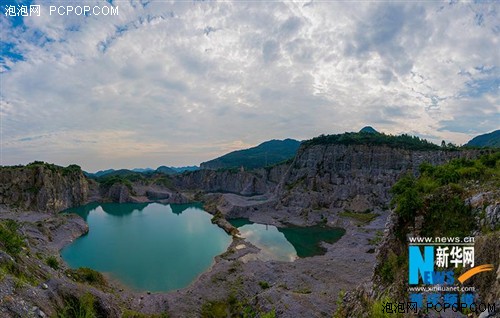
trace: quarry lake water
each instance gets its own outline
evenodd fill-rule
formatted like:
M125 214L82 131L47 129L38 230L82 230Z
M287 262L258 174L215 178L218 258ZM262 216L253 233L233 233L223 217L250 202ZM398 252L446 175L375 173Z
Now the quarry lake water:
M204 211L200 204L176 204L164 205L156 203L95 203L67 210L66 213L76 213L85 219L89 226L89 233L77 239L61 251L62 258L73 268L88 267L106 274L132 289L140 291L168 291L186 287L211 266L215 256L226 251L231 242L231 237L220 228L211 223L211 215ZM252 223L245 219L230 220L233 225L237 227L244 238L261 249L258 258L266 260L292 261L298 257L306 257L323 254L325 250L320 244L321 240L332 244L345 233L342 229L319 226L278 228L274 226Z
M200 274L207 270L213 262L215 256L225 252L232 239L222 229L211 223L211 215L201 209L201 205L186 204L182 205L143 204L127 203L105 203L88 205L66 211L79 214L89 223L89 233L77 239L61 251L61 256L72 268L87 267L107 274L134 290L167 291L186 287Z
M326 249L321 246L321 242L333 243L340 239L345 232L343 228L335 228L318 225L306 227L299 227L293 226L280 228L270 225L260 224L251 222L247 219L234 219L229 221L233 226L237 227L242 237L261 249L259 259L266 260L293 261L298 258L308 257L325 254Z

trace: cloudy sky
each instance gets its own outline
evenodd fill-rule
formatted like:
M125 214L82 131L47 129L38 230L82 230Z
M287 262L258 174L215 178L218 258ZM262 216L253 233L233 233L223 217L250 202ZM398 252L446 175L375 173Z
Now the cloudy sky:
M496 1L461 2L419 1L313 1L307 2L255 1L126 1L2 1L2 14L0 18L1 56L1 165L21 164L41 160L63 165L78 163L88 172L108 168L156 167L160 165L194 165L233 150L255 145L269 139L308 139L318 135L356 131L367 124L390 134L411 133L438 143L443 139L460 144L479 134L498 129L500 121L500 4ZM118 15L50 15L50 5L95 6L98 14L105 6L118 8ZM41 16L11 17L5 15L6 5L41 5Z

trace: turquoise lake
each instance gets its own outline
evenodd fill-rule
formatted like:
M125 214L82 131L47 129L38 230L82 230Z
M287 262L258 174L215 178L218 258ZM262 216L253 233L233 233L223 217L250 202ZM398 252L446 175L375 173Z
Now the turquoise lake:
M187 286L212 265L215 256L226 251L232 238L217 226L211 223L211 215L204 211L200 205L192 204L177 205L118 203L107 203L103 204L90 204L64 212L80 214L89 224L89 233L77 239L61 251L61 257L73 268L88 267L106 274L135 290L166 291L183 288Z

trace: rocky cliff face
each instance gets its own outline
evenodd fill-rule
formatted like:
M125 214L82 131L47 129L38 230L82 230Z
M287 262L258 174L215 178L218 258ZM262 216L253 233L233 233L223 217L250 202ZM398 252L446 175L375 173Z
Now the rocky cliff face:
M251 172L236 170L200 170L180 175L174 178L174 183L177 188L196 190L202 190L208 192L220 192L235 193L247 196L253 195L263 194L273 190L279 180L284 169L281 165L274 168L270 169L259 169Z
M416 174L421 163L426 162L434 165L443 163L452 159L462 157L471 158L479 156L480 151L421 151L407 150L382 146L354 145L333 145L302 146L293 162L282 178L275 192L278 201L277 208L290 207L316 209L326 208L336 210L364 211L373 207L387 205L390 200L389 189L400 176L408 172Z
M30 165L22 167L0 167L0 204L16 207L25 210L56 212L86 203L89 193L89 189L87 180L79 168L65 168L52 165L38 164L40 165Z

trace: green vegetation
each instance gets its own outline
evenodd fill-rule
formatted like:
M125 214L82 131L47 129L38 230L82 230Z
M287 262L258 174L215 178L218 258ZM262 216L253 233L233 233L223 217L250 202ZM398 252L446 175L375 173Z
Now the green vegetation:
M173 190L174 186L172 179L169 175L161 174L152 174L142 173L126 170L118 170L100 177L96 177L95 179L100 185L102 189L108 189L112 186L116 184L120 184L125 185L132 193L133 189L133 184L137 182L143 182L146 184L154 184L166 187Z
M19 288L25 285L30 285L34 286L38 284L36 278L30 275L29 271L22 269L18 264L13 261L8 260L4 260L0 265L0 281L4 279L8 275L12 275L15 279L16 288Z
M107 286L106 280L101 273L89 268L85 267L81 267L77 269L68 269L65 273L76 281L78 282L85 283L98 287L103 287Z
M294 290L295 293L302 294L308 294L312 293L311 289L308 287L304 287Z
M379 318L401 318L405 315L398 313L396 308L398 303L392 298L384 294L379 299L373 300L365 294L357 294L355 291L351 296L355 297L357 302L360 304L360 308L357 308L357 312L353 313L352 308L348 308L350 304L343 301L346 294L344 291L340 291L336 302L337 308L332 318L342 318L363 316ZM389 306L391 312L387 312L387 306Z
M208 301L203 304L201 309L200 316L202 318L225 318L229 317L240 318L255 318L259 317L264 318L275 318L276 314L274 309L268 312L262 312L253 308L247 301L242 301L238 300L235 296L229 296L227 300Z
M135 182L136 176L132 175L128 176L122 176L114 175L112 176L107 176L100 178L96 179L100 184L100 186L106 189L108 189L114 185L116 184L120 184L124 185L131 191L133 190L132 183L132 178Z
M75 164L72 164L66 167L59 166L54 164L48 163L41 161L35 161L30 163L25 166L21 165L9 166L4 166L0 167L0 169L27 169L25 168L32 169L44 169L49 170L56 173L60 173L65 176L73 174L78 174L82 172L81 167Z
M262 318L274 318L276 317L276 313L275 309L274 309L269 312L265 313L260 316Z
M384 133L371 133L367 132L351 133L347 132L343 134L329 135L321 135L310 140L302 142L306 146L334 144L347 145L360 145L383 146L388 146L394 148L399 148L411 150L438 150L442 148L437 145L432 143L418 137L405 134L397 136L382 134ZM450 150L455 148L446 147Z
M214 224L218 224L216 223L220 221L218 220L224 219L224 217L221 211L217 210L216 212L211 219L211 223Z
M201 317L204 318L213 318L228 317L228 310L229 312L228 304L224 301L210 301L203 304L201 310Z
M378 275L379 275L383 282L388 284L394 282L399 269L406 266L407 261L407 257L405 254L401 255L396 255L393 251L389 251L385 261L383 263L377 270Z
M340 291L337 297L336 304L337 307L336 310L333 315L333 318L340 318L347 317L348 313L348 311L345 307L344 298L346 294L344 290L340 290Z
M170 316L166 313L156 314L145 314L141 313L131 310L125 310L122 316L122 318L167 318Z
M241 166L248 170L252 169L261 168L282 162L294 157L300 145L300 141L289 139L283 140L273 140L262 143L258 146L247 149L232 152L215 159L205 162L201 164L202 168L216 169L221 168L230 168L239 169Z
M58 270L59 268L59 263L56 257L54 256L48 256L46 260L47 265L54 269L54 270Z
M391 203L400 218L400 228L403 229L407 226L411 225L417 216L424 216L424 221L421 236L466 236L471 234L476 222L470 206L463 203L468 195L466 189L472 182L479 181L483 184L491 184L494 189L500 184L500 152L485 155L476 160L460 159L455 159L446 164L439 166L434 166L427 164L422 164L420 168L421 175L417 178L410 175L403 176L391 189L394 196ZM403 238L404 232L402 231L398 234Z
M54 164L48 163L41 161L35 161L26 165L27 168L42 168L47 169L53 172L60 172L61 174L65 176L73 174L78 174L82 172L80 165L72 164L66 167L59 166Z
M363 133L369 133L378 134L379 132L374 129L374 128L370 126L366 126L364 127L358 132Z
M264 281L261 281L260 280L259 285L262 289L266 289L270 288L270 286L268 282Z
M234 283L232 287L229 295L226 299L222 299L207 301L201 307L200 317L205 318L224 318L228 317L241 318L252 318L263 317L272 318L276 316L274 309L268 312L262 311L259 307L255 307L253 300L253 298L249 299L242 297L237 297L238 291L242 290L243 282L241 275Z
M173 189L174 187L172 179L167 175L163 175L161 176L160 176L151 180L151 182L157 185L163 186L170 189Z
M73 174L78 174L82 172L80 165L72 164L68 166L64 168L63 169L63 176L65 176Z
M407 261L408 257L406 235L415 224L415 218L421 218L420 236L429 237L443 236L448 237L462 237L471 235L477 227L476 214L470 205L466 203L466 199L479 191L488 191L498 189L500 182L500 152L493 152L474 160L462 159L455 159L443 165L433 166L425 163L420 166L420 176L417 178L412 175L403 176L391 189L393 198L391 203L399 217L397 226L394 234L400 243L398 250L389 251L387 255L382 256L387 259L376 268L376 273L384 284L391 284L398 280L397 277L407 273Z
M366 212L360 212L344 211L339 213L339 216L352 218L361 223L366 224L370 223L375 218L380 215L376 213Z
M382 241L384 233L380 230L377 230L374 238L368 240L369 244L372 245L377 245Z
M78 298L72 296L65 298L65 306L61 310L57 312L56 317L59 318L96 318L101 316L97 314L95 303L95 299L93 295L89 293L85 293L82 297Z
M18 234L19 224L13 220L8 219L6 220L0 220L0 248L5 250L5 251L13 256L18 255L24 245L24 237Z

